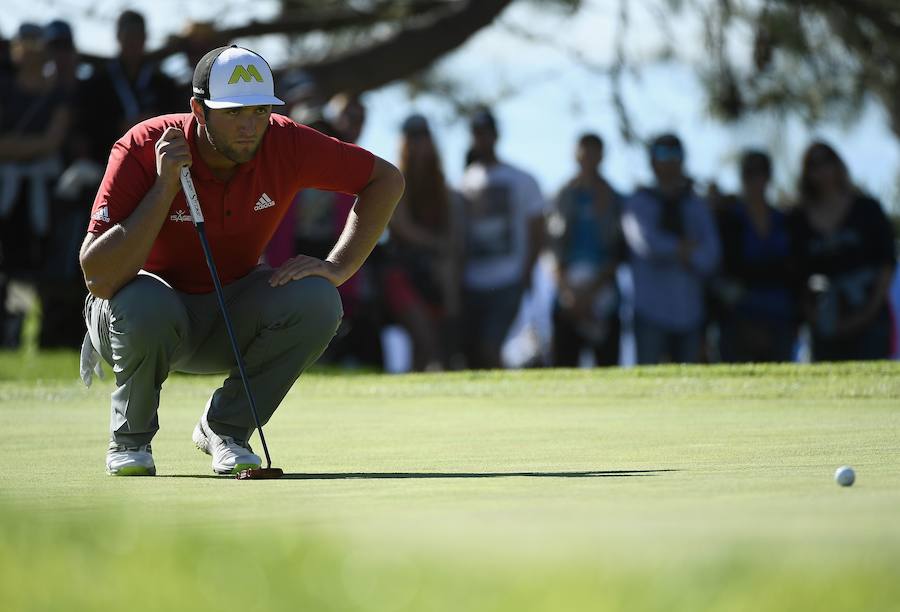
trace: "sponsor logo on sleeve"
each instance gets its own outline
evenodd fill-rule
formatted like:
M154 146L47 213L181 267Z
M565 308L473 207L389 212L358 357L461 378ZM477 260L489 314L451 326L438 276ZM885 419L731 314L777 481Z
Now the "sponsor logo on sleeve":
M103 222L108 223L110 219L108 212L108 206L102 206L95 212L90 216L94 220Z

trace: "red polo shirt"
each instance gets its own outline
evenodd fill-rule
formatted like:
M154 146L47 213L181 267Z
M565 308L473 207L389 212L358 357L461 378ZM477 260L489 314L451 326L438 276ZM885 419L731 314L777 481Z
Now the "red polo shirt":
M248 274L256 265L271 237L300 189L308 188L357 194L369 182L375 158L368 151L327 136L280 115L272 114L267 131L253 160L237 166L235 173L227 183L216 178L202 159L196 145L196 122L192 114L172 114L149 119L135 126L113 146L104 177L94 202L88 231L98 235L127 218L137 207L156 180L155 144L169 126L180 127L186 135L193 159L191 171L205 220L205 228L221 282L226 285ZM161 277L178 290L189 293L207 293L214 289L204 255L183 194L179 192L142 268Z

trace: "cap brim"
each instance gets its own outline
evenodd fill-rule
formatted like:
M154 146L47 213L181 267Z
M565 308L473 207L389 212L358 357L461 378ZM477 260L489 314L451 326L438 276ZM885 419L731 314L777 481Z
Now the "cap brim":
M224 98L217 100L204 100L205 104L210 108L215 109L222 109L249 106L276 105L284 105L285 101L273 96L234 96L232 97Z

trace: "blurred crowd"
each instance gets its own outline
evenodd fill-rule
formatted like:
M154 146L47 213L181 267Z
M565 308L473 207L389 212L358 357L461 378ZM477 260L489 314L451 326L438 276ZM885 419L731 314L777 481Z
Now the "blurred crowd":
M39 343L42 348L78 347L83 334L82 305L85 292L77 255L86 231L90 208L103 174L112 144L133 125L156 114L181 111L186 103L185 90L145 56L146 28L142 15L125 10L117 21L118 56L100 65L86 64L76 50L70 25L60 19L46 24L22 23L9 43L0 46L0 255L0 293L2 346L15 347L22 341L23 305L12 303L10 284L18 283L35 288L42 311Z
M856 188L840 153L823 141L808 145L791 202L771 201L772 161L764 150L745 151L740 160L741 192L731 195L695 184L684 166L689 146L672 133L657 135L646 147L654 180L632 193L621 193L601 172L605 144L598 134L586 133L573 144L573 177L552 197L545 197L532 174L498 157L497 143L503 132L490 108L479 108L467 118L472 138L460 184L448 185L428 118L413 113L398 127L399 163L408 185L386 235L362 269L340 288L346 316L323 361L339 365L384 368L385 330L400 330L409 341L412 370L504 367L504 347L542 270L551 287L546 313L550 334L517 364L535 366L615 365L622 362L623 338L630 337L638 363L796 361L801 335L813 361L889 358L894 353L897 333L888 294L895 271L896 243L892 226L879 203ZM79 347L84 334L81 307L85 289L76 257L111 145L133 125L153 115L188 111L189 86L166 75L145 53L146 29L142 15L125 10L117 21L118 56L100 64L81 61L68 23L22 24L11 41L0 46L0 342L8 349L21 343L24 315L7 294L13 284L33 286L41 310L40 347ZM275 267L296 254L326 257L354 204L353 196L309 190L300 193L267 249L266 262ZM339 95L326 103L277 109L323 132L356 143L366 122L366 108L357 95Z

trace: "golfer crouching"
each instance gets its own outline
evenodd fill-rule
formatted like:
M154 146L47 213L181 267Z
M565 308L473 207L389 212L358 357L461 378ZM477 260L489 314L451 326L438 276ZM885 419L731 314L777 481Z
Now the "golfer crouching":
M195 67L190 113L159 116L136 125L113 146L103 181L96 196L80 259L88 291L84 312L88 331L82 353L81 373L87 385L100 357L113 367L116 388L111 395L110 442L106 460L107 472L116 475L155 475L151 441L157 431L160 390L170 372L206 373L229 372L223 384L213 392L193 433L194 444L212 456L212 470L223 475L261 466L261 461L247 442L255 426L230 341L218 306L213 281L180 184L180 168L189 165L205 221L205 228L261 422L265 425L300 374L318 359L333 337L343 314L337 287L358 270L380 237L405 186L397 168L359 147L328 137L271 111L284 102L274 96L273 76L265 59L249 50L231 45L208 52ZM298 255L275 270L259 264L260 256L299 190L307 188L357 194L357 201L334 248L324 260Z

